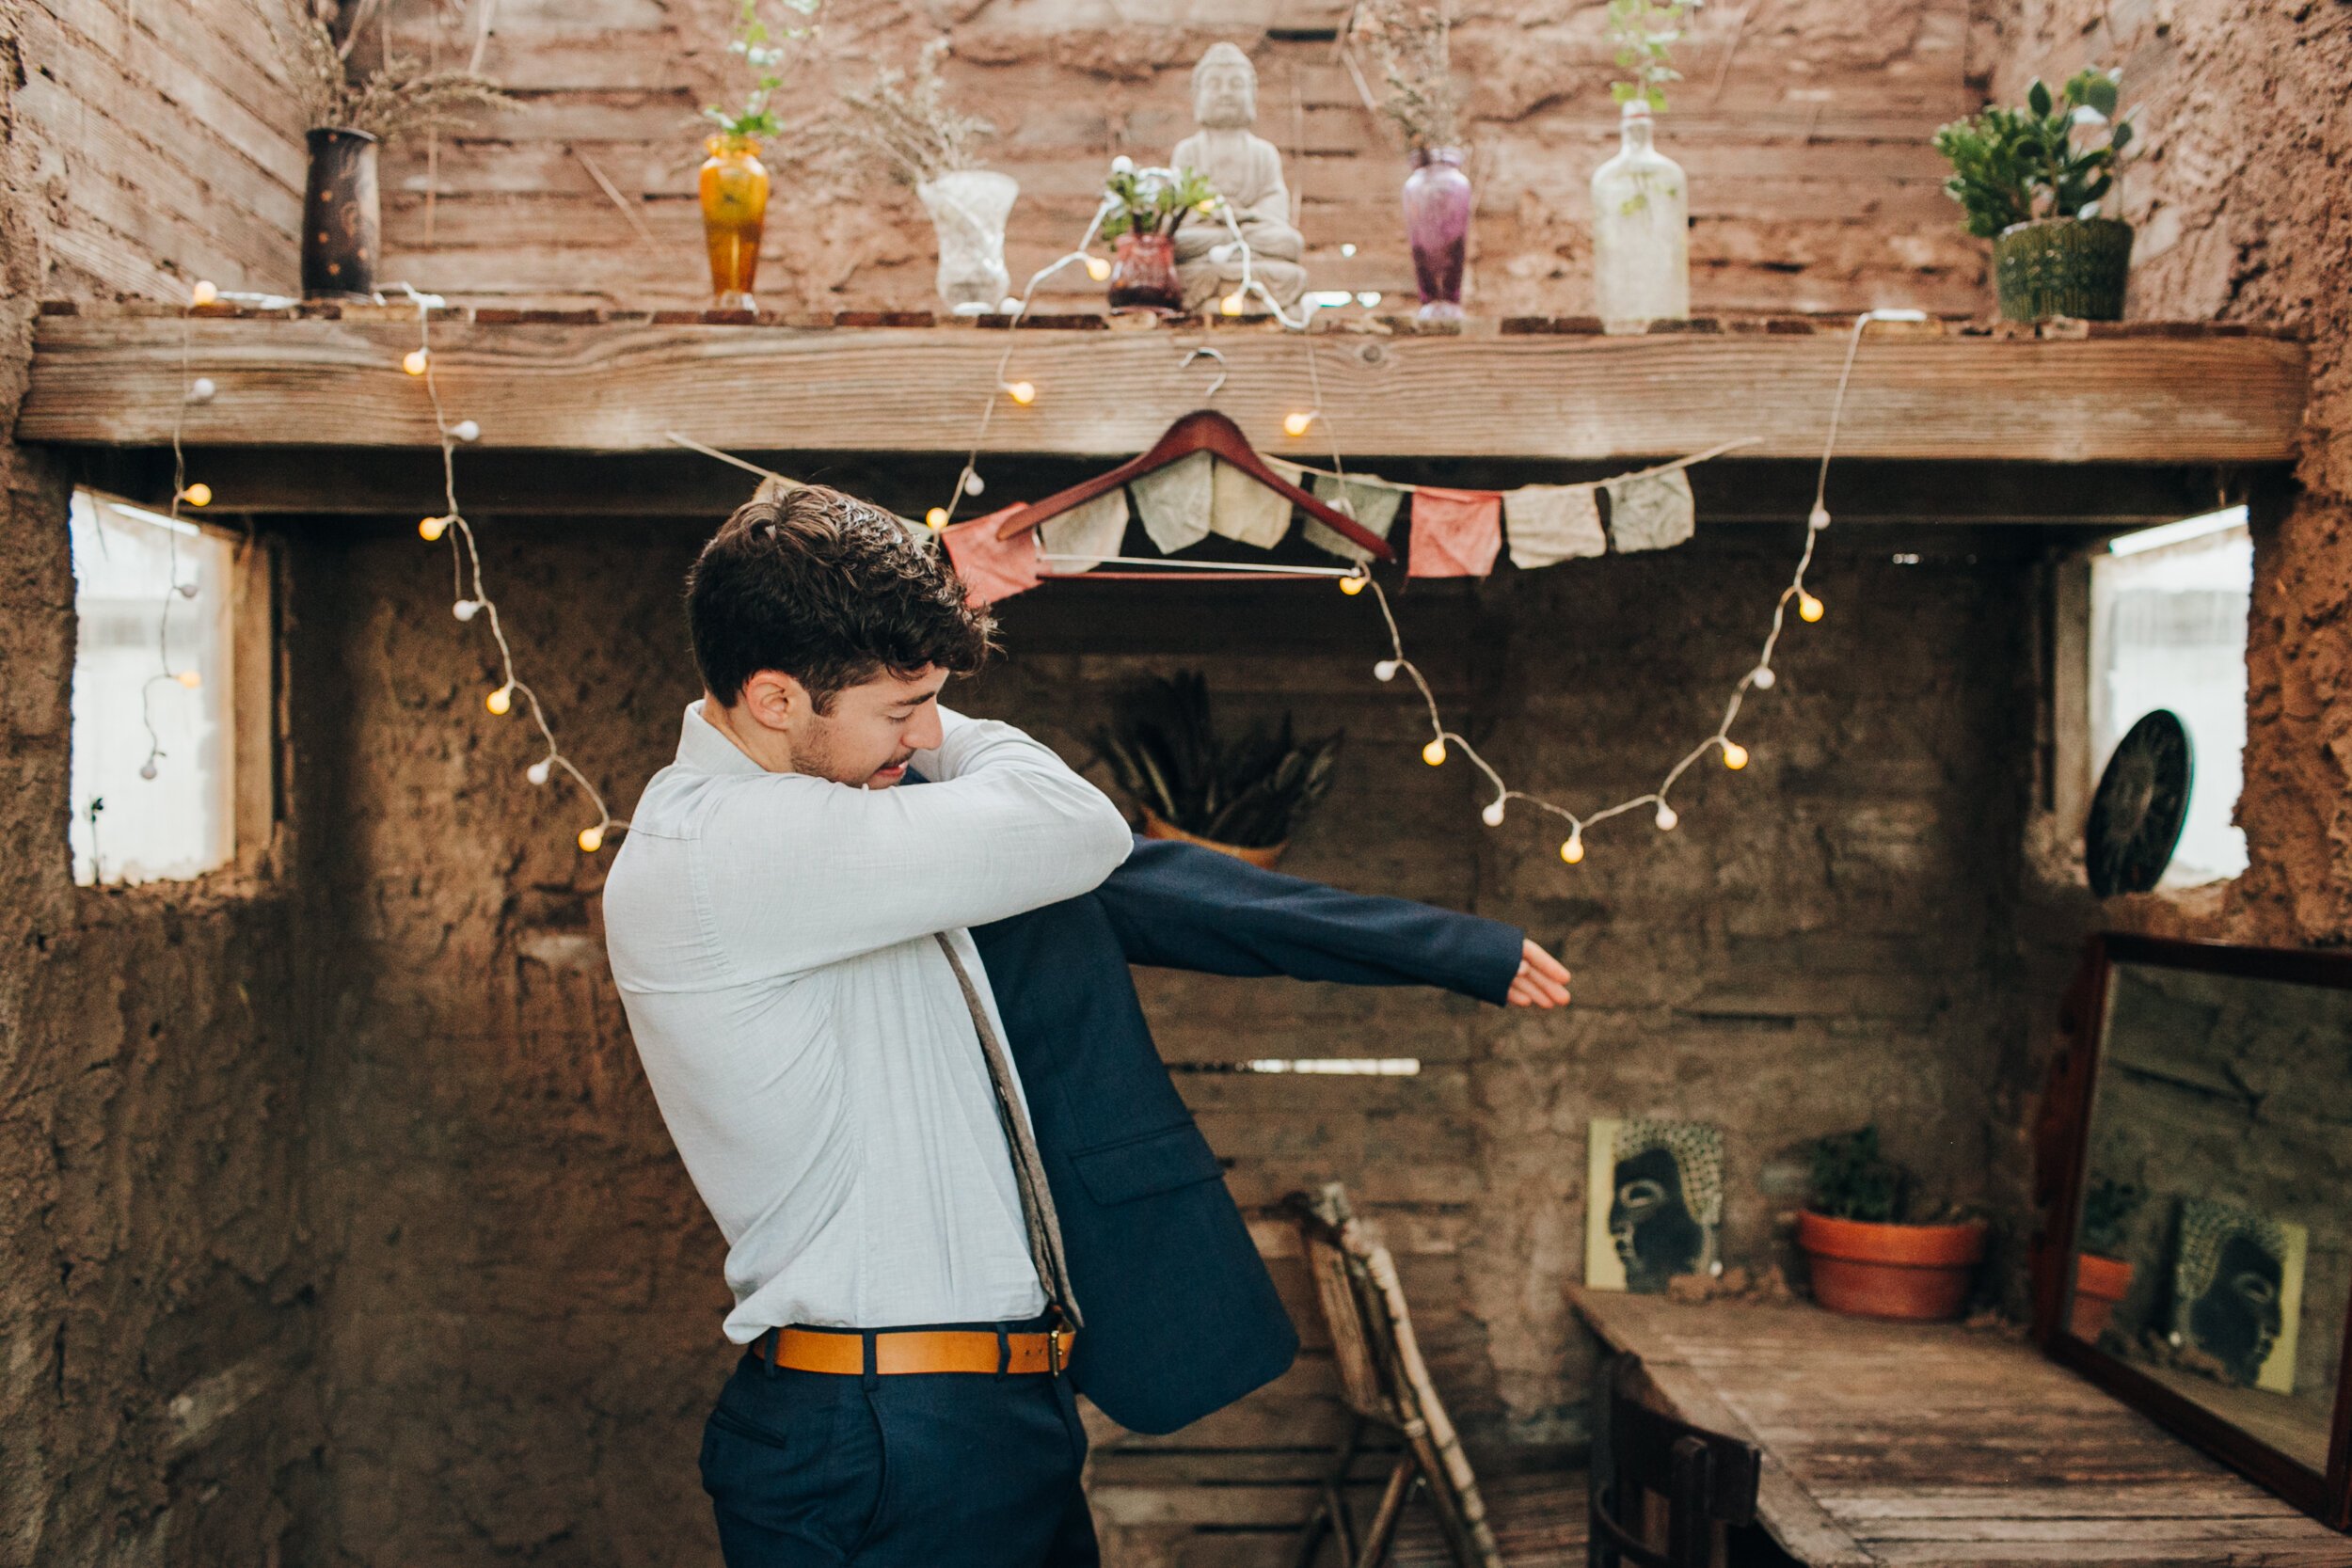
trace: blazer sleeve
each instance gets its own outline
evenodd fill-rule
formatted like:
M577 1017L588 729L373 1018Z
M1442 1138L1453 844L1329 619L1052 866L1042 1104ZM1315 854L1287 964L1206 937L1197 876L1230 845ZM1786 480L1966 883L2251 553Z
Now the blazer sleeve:
M1131 963L1242 976L1278 975L1359 985L1430 985L1501 1005L1521 962L1524 933L1501 922L1395 898L1349 894L1312 881L1262 870L1213 849L1137 836L1130 857L1096 889Z

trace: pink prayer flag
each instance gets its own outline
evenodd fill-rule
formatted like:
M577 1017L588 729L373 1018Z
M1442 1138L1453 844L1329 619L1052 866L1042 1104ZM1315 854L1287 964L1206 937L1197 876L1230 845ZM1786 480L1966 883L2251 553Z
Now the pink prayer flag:
M941 540L959 577L966 586L969 603L985 605L1038 586L1041 579L1037 533L1034 530L1005 542L996 537L997 529L1019 506L1009 506L990 515L942 530Z
M1412 495L1408 577L1443 578L1489 575L1502 546L1502 496L1498 493L1423 486L1418 487Z

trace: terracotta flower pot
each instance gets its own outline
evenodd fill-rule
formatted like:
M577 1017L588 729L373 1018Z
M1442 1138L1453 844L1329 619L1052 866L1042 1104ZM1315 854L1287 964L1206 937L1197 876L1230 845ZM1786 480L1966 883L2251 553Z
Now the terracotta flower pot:
M1162 314L1182 313L1184 300L1182 284L1176 267L1171 235L1121 233L1115 242L1113 266L1108 288L1108 306L1113 312L1148 311Z
M1892 1225L1835 1218L1805 1210L1801 1216L1797 1243L1809 1258L1814 1298L1827 1309L1851 1315L1909 1320L1944 1320L1959 1316L1966 1300L1973 1270L1985 1254L1987 1228L1982 1220L1946 1225Z
M2070 1332L2076 1338L2094 1344L2110 1322L2114 1309L2129 1290L2135 1273L2133 1263L2087 1253L2079 1253L2074 1292L2070 1307Z
M1232 856L1262 869L1273 869L1287 849L1287 840L1270 847L1253 847L1231 845L1200 837L1174 826L1161 817L1147 805L1141 808L1144 818L1143 836L1152 839L1188 843Z

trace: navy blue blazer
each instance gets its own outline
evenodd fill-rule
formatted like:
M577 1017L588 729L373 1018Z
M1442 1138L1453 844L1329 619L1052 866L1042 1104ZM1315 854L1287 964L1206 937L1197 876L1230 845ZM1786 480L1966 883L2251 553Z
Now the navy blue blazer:
M1500 1005L1521 961L1522 932L1497 922L1397 899L1358 895L1267 871L1194 846L1137 838L1132 857L1093 893L973 930L1026 1093L1084 1323L1071 1362L1073 1386L1126 1429L1154 1434L1175 1431L1279 1376L1293 1361L1299 1340L1222 1177L1222 1169L1177 1092L1150 1036L1128 967L1132 963L1234 975L1276 975L1368 985L1432 984Z

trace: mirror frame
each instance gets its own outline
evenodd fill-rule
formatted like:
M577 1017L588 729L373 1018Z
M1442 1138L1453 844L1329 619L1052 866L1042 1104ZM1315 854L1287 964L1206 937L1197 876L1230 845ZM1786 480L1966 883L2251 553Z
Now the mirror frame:
M2313 950L2268 949L2106 933L2091 938L2060 1009L2058 1048L2052 1063L2035 1138L2035 1200L2044 1219L2031 1254L2035 1338L2047 1354L2292 1504L2339 1530L2352 1530L2352 1303L2347 1303L2326 1472L2321 1474L2070 1332L2067 1308L2111 967L2132 963L2352 990L2352 954Z

